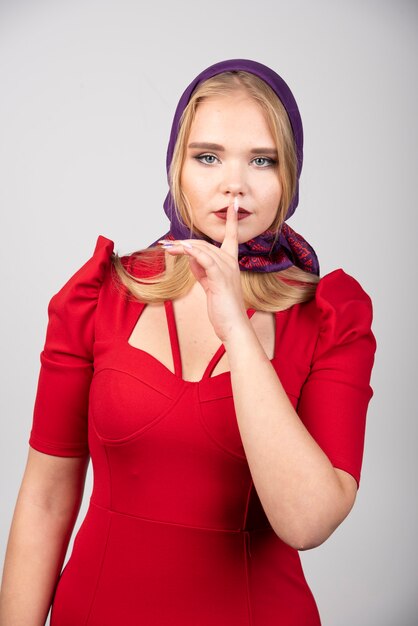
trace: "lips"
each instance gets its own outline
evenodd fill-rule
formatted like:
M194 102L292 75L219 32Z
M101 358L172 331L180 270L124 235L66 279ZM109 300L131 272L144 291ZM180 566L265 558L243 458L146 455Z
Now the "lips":
M237 219L240 220L244 219L252 214L246 210L242 208L239 208L237 215ZM215 214L218 218L223 220L226 221L227 219L227 207L215 212Z
M238 213L241 214L250 214L250 212L245 209L241 207L239 207ZM216 213L221 214L225 213L226 215L228 207L225 207L218 211L216 211Z

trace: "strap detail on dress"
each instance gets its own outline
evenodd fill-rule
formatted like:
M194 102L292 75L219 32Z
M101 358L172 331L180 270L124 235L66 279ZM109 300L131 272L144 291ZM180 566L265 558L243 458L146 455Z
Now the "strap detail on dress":
M208 378L212 376L213 371L220 359L225 352L225 345L222 343L219 348L210 361L203 375L202 379ZM255 312L255 309L247 309L247 315L250 320L252 316Z
M177 330L172 301L168 300L164 302L172 351L175 375L182 379L182 366L180 348ZM210 361L203 375L202 380L211 377L213 371L225 351L225 347L222 342L220 346ZM247 317L250 319L256 310L254 309L247 309Z
M182 378L182 367L181 360L179 343L175 320L173 308L171 299L164 302L165 308L169 332L172 354L174 366L174 372L177 377Z

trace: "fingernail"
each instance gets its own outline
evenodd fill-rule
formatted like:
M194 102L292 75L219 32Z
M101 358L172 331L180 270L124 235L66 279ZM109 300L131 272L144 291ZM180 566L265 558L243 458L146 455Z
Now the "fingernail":
M161 243L161 247L164 248L169 248L174 246L176 244L169 242L163 242L165 243Z
M162 245L166 243L172 243L171 240L163 239L162 239L158 241L157 244L161 244Z
M188 248L192 249L192 245L190 243L183 241L180 240L179 243L180 244L187 248Z
M237 196L234 198L234 202L233 204L235 212L238 212L239 208L239 200Z

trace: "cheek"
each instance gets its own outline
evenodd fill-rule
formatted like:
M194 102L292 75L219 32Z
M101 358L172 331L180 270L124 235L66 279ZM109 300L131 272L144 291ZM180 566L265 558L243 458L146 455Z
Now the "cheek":
M180 175L179 181L180 183L180 188L186 193L188 192L189 184L189 168L185 165L183 165Z
M211 183L208 176L204 176L197 168L189 167L184 167L180 180L180 186L191 202L207 196L211 188Z
M199 186L199 178L198 174L192 164L186 162L183 166L180 178L180 185L184 191L189 195L193 195L196 191Z
M266 182L261 191L262 195L260 202L264 208L263 215L263 222L266 229L274 222L280 202L282 193L282 188L276 179Z
M282 185L277 173L277 172L269 169L269 170L262 172L252 172L252 176L249 182L253 191L263 198L265 201L269 199L273 202L276 197L280 199L282 191Z
M280 183L276 180L265 181L265 182L260 189L260 192L266 205L278 208L277 207L280 201L282 193L282 188Z

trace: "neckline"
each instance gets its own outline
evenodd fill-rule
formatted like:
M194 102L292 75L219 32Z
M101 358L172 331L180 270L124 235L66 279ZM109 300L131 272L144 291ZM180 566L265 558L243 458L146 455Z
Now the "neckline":
M191 381L183 379L182 364L179 340L175 318L175 315L172 300L166 300L164 303L170 339L171 349L174 367L174 375L183 381L189 383L201 382L209 378L209 379L213 378L212 373L217 364L225 352L225 345L221 342L219 347L212 357L207 365L202 377L199 381ZM246 310L249 320L257 310L250 308ZM229 372L222 372L220 375Z

